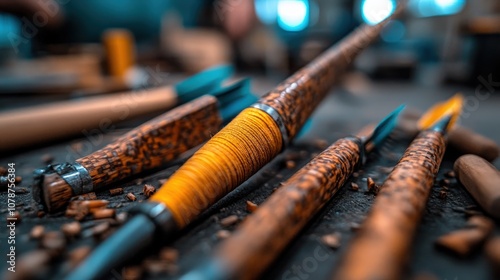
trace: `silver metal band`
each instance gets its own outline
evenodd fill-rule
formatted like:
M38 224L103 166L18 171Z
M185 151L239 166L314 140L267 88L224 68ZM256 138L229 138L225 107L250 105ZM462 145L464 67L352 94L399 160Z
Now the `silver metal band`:
M73 190L74 194L77 195L88 193L93 191L92 179L89 174L86 168L76 162L71 164L73 170L67 173L60 174L61 178L65 180L69 184Z
M285 146L289 144L289 139L287 130L283 120L281 116L273 107L263 104L259 103L255 103L250 107L258 109L265 112L272 117L276 124L277 124L282 136L283 141L284 145L282 146Z

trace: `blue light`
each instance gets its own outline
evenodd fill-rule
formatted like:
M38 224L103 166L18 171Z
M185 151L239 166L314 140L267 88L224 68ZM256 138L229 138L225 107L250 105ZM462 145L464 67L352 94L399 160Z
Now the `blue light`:
M370 25L374 25L382 21L391 15L395 11L396 5L394 0L364 0L361 5L362 17L365 22Z
M255 0L255 9L257 16L262 23L270 25L274 23L276 21L277 13L277 0Z
M401 21L395 20L391 20L386 27L382 30L381 37L385 42L394 43L401 41L404 37L406 32L406 29L404 25Z
M277 8L278 22L279 26L286 31L290 31L294 32L304 30L309 24L309 2L306 0L279 0Z
M409 3L410 10L417 16L424 17L439 16L450 15L455 14L461 11L465 5L466 1L464 0L411 0Z

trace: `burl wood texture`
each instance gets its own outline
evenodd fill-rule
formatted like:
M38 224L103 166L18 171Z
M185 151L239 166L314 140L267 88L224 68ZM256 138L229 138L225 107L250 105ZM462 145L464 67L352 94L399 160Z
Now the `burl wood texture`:
M176 108L144 124L123 136L113 143L92 154L77 160L81 164L87 169L92 179L94 190L145 170L157 167L174 159L182 153L206 141L220 129L222 122L217 105L217 98L210 96L203 96L191 102Z
M352 139L340 139L306 165L285 182L282 187L278 190L251 215L244 221L239 229L219 247L217 256L229 274L231 279L252 279L257 277L278 255L312 217L337 191L345 183L357 166L360 159L360 146Z
M386 22L373 26L362 26L343 40L338 44L333 46L323 54L280 84L273 90L260 99L259 103L265 104L274 108L282 117L290 139L294 138L304 123L324 97L330 88L338 79L358 54L377 38Z
M334 279L351 280L361 280L376 279L385 280L400 279L401 273L405 265L415 231L423 214L428 197L439 168L446 147L444 137L439 132L431 131L424 131L413 141L399 162L384 183L365 222L360 231L351 243Z

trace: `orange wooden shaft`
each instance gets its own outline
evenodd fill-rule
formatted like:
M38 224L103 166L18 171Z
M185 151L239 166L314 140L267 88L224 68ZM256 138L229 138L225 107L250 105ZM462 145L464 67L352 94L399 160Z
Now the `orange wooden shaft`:
M432 131L425 131L420 133L407 149L399 162L384 183L367 218L363 224L360 231L351 243L334 279L351 280L382 279L386 280L399 279L403 268L406 262L414 234L425 208L426 203L445 151L446 146L444 137L440 132Z
M345 138L337 141L296 173L279 189L251 215L247 218L234 234L221 245L216 255L226 273L229 273L231 279L254 279L271 263L311 218L315 214L321 209L347 180L360 162L360 149L361 141L357 138Z

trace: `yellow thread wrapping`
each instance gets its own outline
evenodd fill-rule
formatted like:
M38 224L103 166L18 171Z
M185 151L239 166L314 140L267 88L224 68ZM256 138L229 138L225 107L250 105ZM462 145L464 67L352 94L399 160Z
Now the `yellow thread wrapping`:
M275 122L267 113L255 108L247 108L202 147L182 166L172 176L150 200L165 204L171 212L179 227L184 227L200 213L251 176L277 155L282 149L282 136L278 127Z

